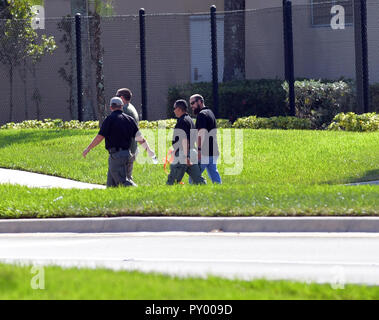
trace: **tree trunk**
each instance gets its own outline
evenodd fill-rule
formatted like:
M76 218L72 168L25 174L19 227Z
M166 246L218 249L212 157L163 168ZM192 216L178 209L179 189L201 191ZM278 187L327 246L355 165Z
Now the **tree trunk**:
M28 115L28 106L27 87L27 63L25 58L23 65L21 73L21 77L23 82L24 88L23 87L24 93L24 114L25 120L28 120L29 116Z
M245 12L240 12L230 13L226 12L224 20L224 66L223 81L241 80L245 79ZM245 0L225 0L224 5L224 11L245 10Z
M104 86L103 63L103 55L104 51L101 45L101 17L99 13L101 8L100 7L101 3L99 1L95 1L94 14L93 12L94 19L90 29L91 31L91 38L93 41L93 61L96 67L96 97L97 113L97 117L99 121L100 127L106 116L106 109L104 91Z
M93 86L93 80L90 47L89 25L88 10L88 5L87 0L71 0L71 6L72 16L75 16L76 13L82 13L82 41L83 47L82 52L83 74L83 120L86 121L96 119L95 114ZM76 54L73 49L73 61L76 61ZM73 34L72 40L75 41L75 34ZM72 49L76 47L75 42L72 47ZM73 32L75 32L75 28L72 28Z
M14 65L10 64L9 72L10 88L10 97L9 102L10 100L9 118L9 122L12 122L13 118L13 66Z

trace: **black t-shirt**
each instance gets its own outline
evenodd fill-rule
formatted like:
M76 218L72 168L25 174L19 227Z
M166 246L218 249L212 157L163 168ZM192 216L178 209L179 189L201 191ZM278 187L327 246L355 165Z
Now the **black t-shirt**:
M136 122L131 116L127 115L120 110L116 110L111 113L104 121L98 134L105 137L105 149L116 148L120 148L129 149L131 145L132 138L134 138L139 130Z
M194 148L194 146L196 139L196 134L194 122L188 114L184 114L179 118L177 120L176 126L175 126L173 135L172 144L174 148L175 152L175 155L178 156L179 154L179 150L182 150L182 140L185 136L186 137L188 142L189 142L189 148ZM191 131L192 128L192 133Z
M196 123L196 129L200 131L200 129L206 129L208 132L208 136L202 144L201 154L205 156L219 156L219 151L217 141L217 125L215 116L211 109L204 107L197 116Z

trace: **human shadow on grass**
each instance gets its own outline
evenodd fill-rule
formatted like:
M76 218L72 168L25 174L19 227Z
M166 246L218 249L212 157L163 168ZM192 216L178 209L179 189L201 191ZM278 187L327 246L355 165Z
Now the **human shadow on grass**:
M375 170L370 170L365 172L362 176L357 177L357 176L352 177L343 179L343 181L339 181L333 180L322 183L320 184L328 184L332 185L341 184L346 184L355 183L366 182L375 181L379 180L379 169L373 169Z
M60 138L61 137L87 135L87 132L84 132L79 129L77 130L68 130L70 131L62 130L38 130L25 132L19 131L18 132L16 130L12 131L12 134L6 134L11 131L6 132L4 131L0 131L0 149L9 146L13 144L21 144L33 142L37 143L43 141ZM48 134L41 135L42 132ZM18 134L13 134L17 132Z

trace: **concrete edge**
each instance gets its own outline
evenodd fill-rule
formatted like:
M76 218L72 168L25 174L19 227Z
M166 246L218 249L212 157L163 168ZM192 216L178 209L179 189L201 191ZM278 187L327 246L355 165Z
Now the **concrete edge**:
M128 232L211 232L215 230L220 230L224 232L343 232L379 232L379 217L227 217L223 218L219 217L117 217L113 218L78 218L36 219L24 219L0 220L0 233L105 233Z

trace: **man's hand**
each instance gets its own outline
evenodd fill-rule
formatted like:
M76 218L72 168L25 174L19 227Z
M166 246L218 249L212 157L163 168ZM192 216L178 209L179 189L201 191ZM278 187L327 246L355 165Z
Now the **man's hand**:
M87 147L83 152L82 155L85 159L87 157L85 156L89 153L90 149Z
M192 166L193 165L191 161L190 162L190 158L187 157L187 166Z
M155 155L154 151L153 151L149 148L147 151L148 154L150 158L156 157L155 156Z

